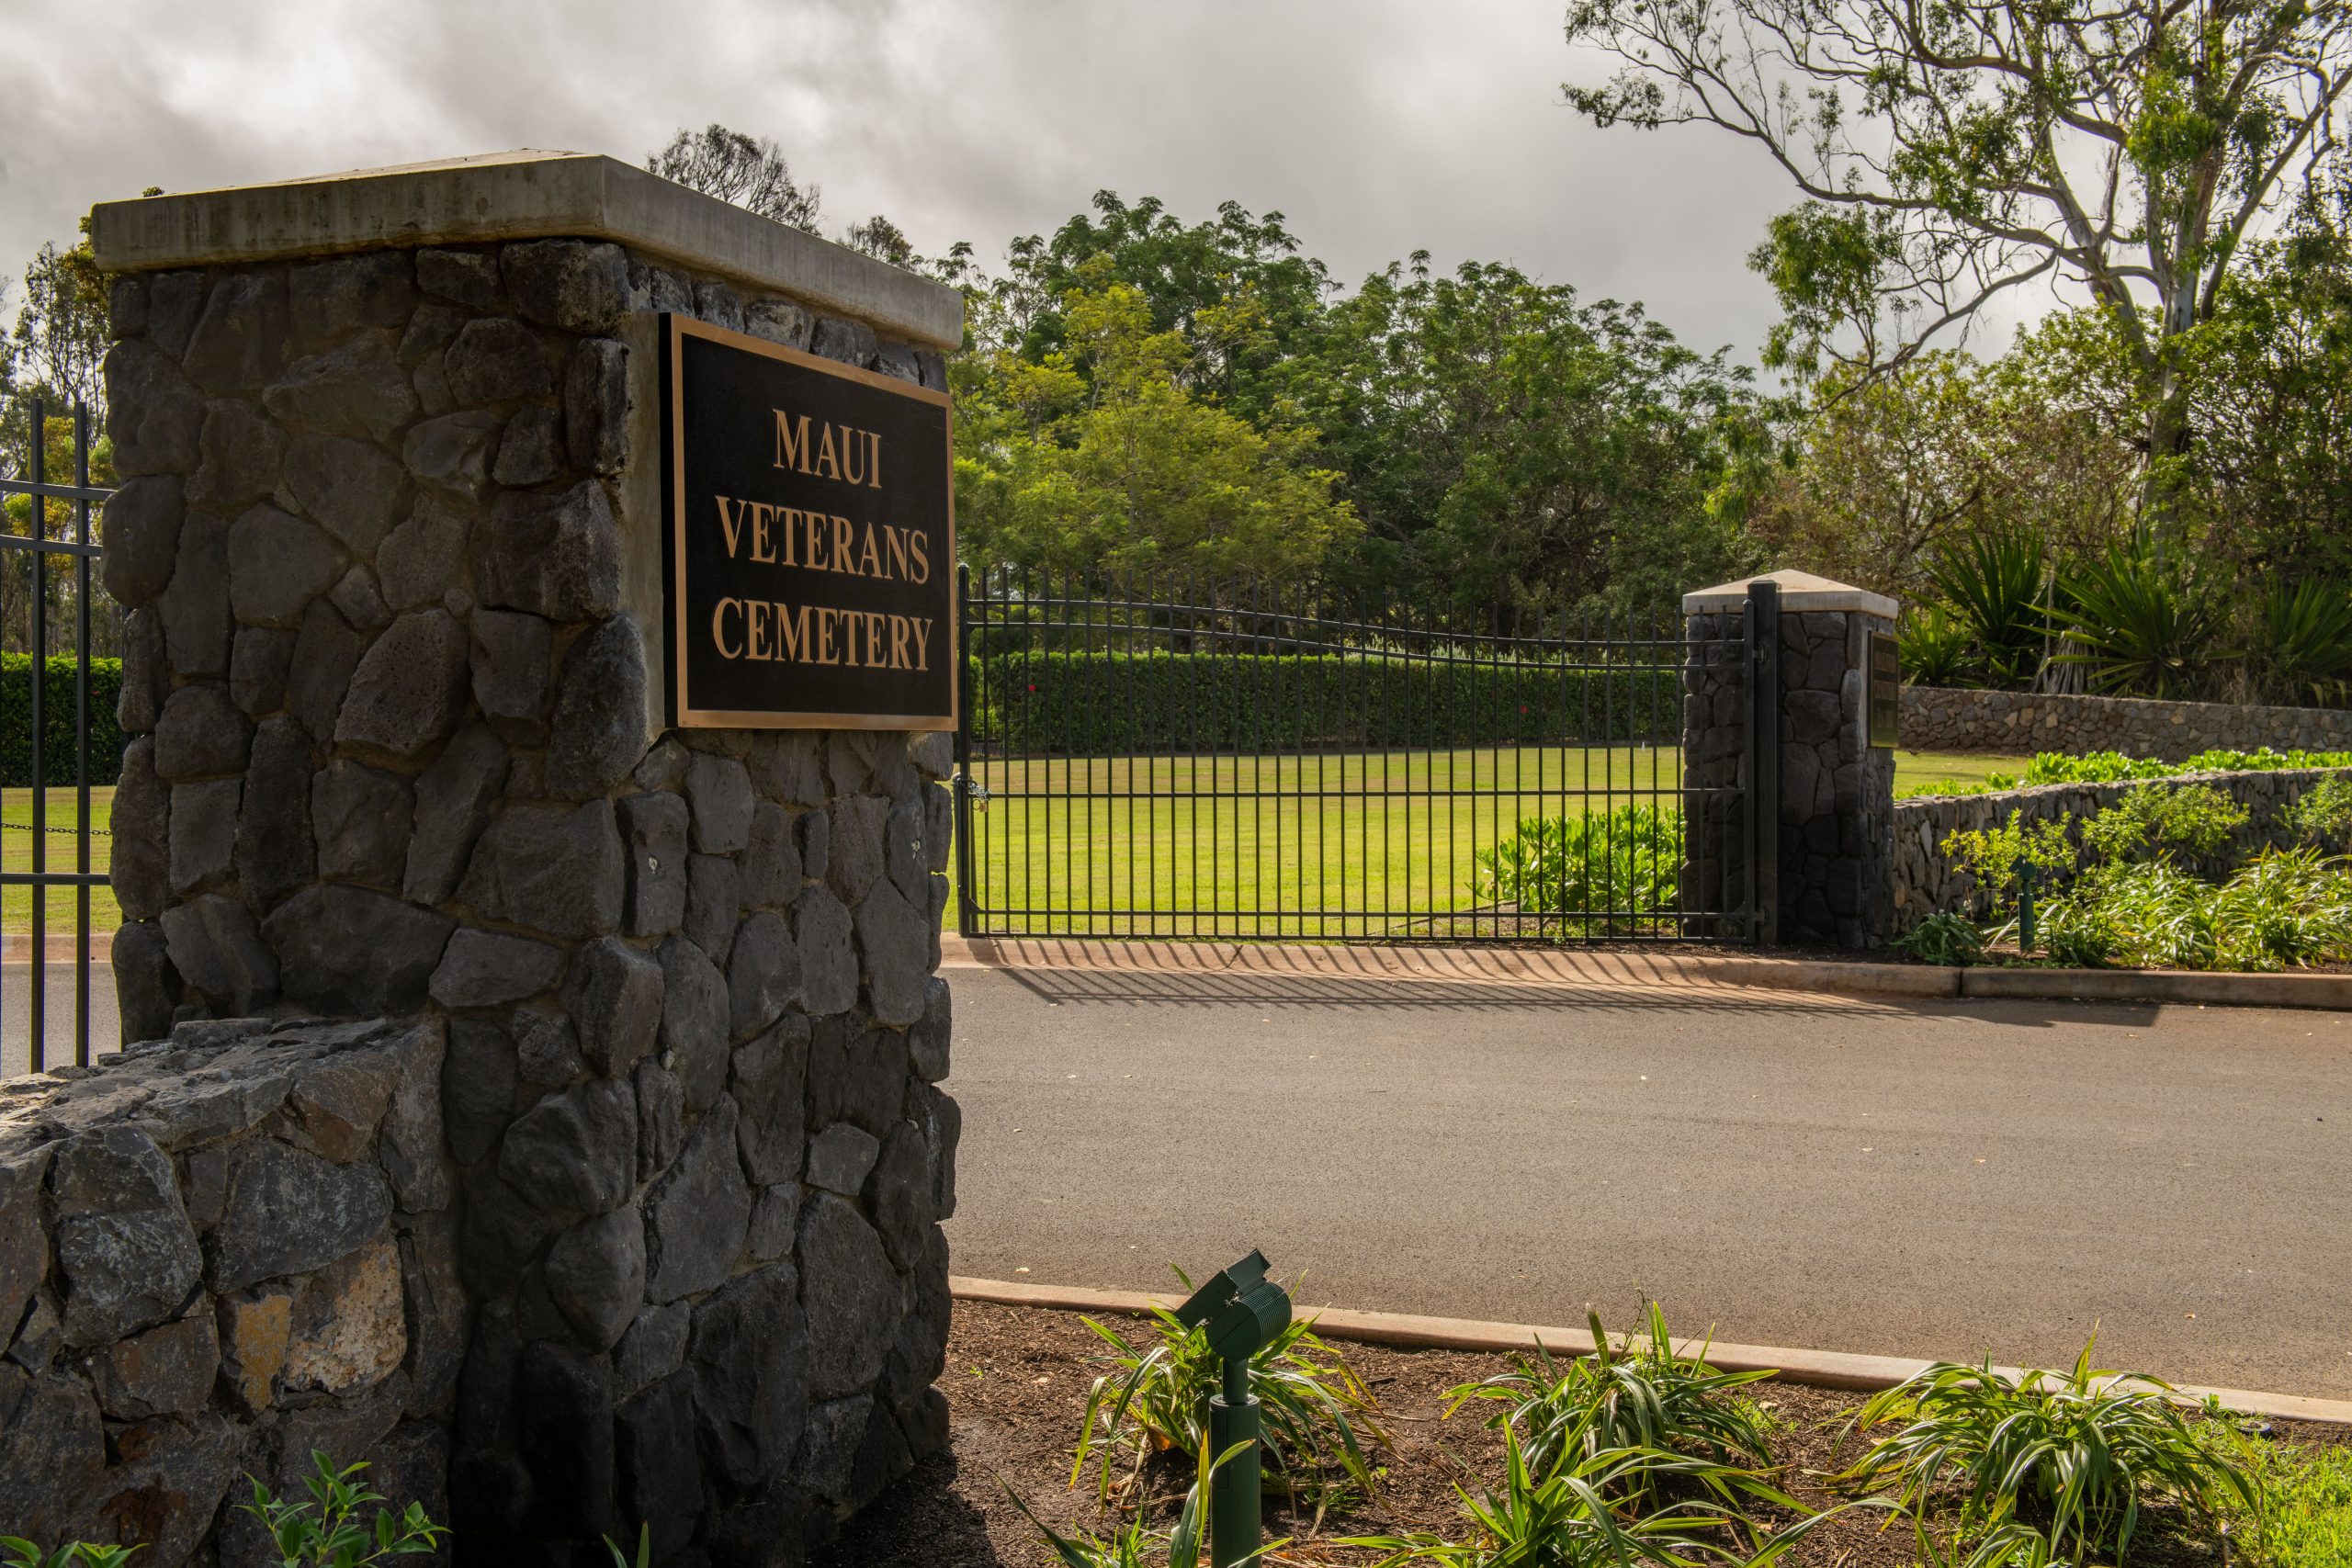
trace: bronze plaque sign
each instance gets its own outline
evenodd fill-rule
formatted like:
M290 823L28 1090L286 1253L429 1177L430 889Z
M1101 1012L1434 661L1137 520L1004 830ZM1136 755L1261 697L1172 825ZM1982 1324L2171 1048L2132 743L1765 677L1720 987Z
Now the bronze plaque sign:
M1897 638L1891 634L1874 631L1871 634L1867 694L1869 728L1868 745L1893 749L1898 744L1901 677Z
M952 432L948 395L684 318L664 314L662 368L667 548L663 557L672 724L683 727L831 728L924 730L956 727Z

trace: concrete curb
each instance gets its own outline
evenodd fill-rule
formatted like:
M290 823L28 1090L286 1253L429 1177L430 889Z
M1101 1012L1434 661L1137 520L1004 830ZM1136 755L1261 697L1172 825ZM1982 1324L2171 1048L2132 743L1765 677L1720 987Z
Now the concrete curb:
M1538 1343L1556 1353L1585 1355L1594 1348L1586 1327L1546 1326L1325 1307L1299 1309L1324 1337L1395 1347L1498 1351L1530 1349ZM1801 1385L1871 1393L1894 1386L1932 1364L1917 1359L1702 1341L1694 1337L1677 1348L1694 1354L1703 1342L1708 1361L1722 1371L1770 1370L1780 1379ZM1182 1298L1150 1292L950 1277L950 1295L956 1300L1046 1309L1142 1314L1154 1307L1174 1307ZM2254 1391L2176 1384L2177 1393L2199 1401L2211 1394L2234 1411L2352 1427L2352 1402Z
M1472 948L1061 938L967 940L949 933L942 937L942 964L1008 968L1212 973L1627 989L1660 986L1797 991L1860 997L1936 999L2016 998L2352 1010L2352 975L1994 967L1958 968L1915 964L1710 954L1515 947Z

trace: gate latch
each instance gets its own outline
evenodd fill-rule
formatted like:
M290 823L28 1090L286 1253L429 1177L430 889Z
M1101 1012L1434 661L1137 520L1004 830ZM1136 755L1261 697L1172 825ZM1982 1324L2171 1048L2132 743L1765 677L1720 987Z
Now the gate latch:
M985 811L990 799L989 794L982 783L968 773L959 772L956 776L956 785L978 810Z

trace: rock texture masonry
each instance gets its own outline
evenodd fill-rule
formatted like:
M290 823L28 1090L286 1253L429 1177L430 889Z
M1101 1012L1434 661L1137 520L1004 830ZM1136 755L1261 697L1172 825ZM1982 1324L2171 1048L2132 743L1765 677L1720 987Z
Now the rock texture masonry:
M1905 750L2023 755L2045 750L2076 753L2104 750L2166 761L2181 761L2210 750L2352 750L2352 711L2342 710L1905 686L1901 694L1901 735Z
M441 1201L423 1207L399 1190L369 1224L404 1236L402 1214L433 1213L463 1352L454 1396L427 1410L461 1559L556 1561L648 1522L664 1562L784 1562L945 1438L940 1371L957 1111L945 1094L949 994L934 974L950 830L946 736L660 730L654 720L660 523L652 314L675 310L937 387L941 356L721 271L562 233L489 243L288 254L131 274L116 282L107 378L121 488L106 516L106 583L130 613L114 883L126 918L113 952L127 1036L185 1041L229 1019L408 1018L431 1034L440 1070L424 1092L447 1139ZM376 1232L254 1239L250 1259L181 1277L212 1221L162 1224L145 1298L88 1318L79 1349L222 1312L204 1303L345 1266ZM263 1112L247 1162L275 1213L341 1204L364 1134L322 1147L300 1111ZM41 1170L17 1179L54 1241L39 1269L62 1324L75 1309L57 1135L38 1132ZM147 1161L151 1208L195 1205L183 1141ZM0 1319L0 1345L40 1360L39 1306ZM66 1400L58 1361L20 1360L23 1398ZM198 1405L233 1427L243 1383L224 1370ZM377 1434L322 1427L321 1447L359 1458ZM320 1378L368 1352L331 1331ZM368 195L301 186L328 213ZM720 203L676 191L671 216ZM187 1561L193 1538L141 1560ZM382 1279L348 1298L381 1305Z

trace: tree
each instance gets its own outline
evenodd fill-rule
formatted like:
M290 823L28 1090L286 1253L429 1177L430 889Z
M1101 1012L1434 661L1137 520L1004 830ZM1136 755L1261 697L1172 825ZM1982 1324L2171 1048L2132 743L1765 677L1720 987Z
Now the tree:
M1965 325L1989 299L2038 279L2083 287L2109 318L2141 391L2156 510L2170 524L2169 482L2188 443L2190 398L2181 342L2225 304L2228 279L2247 236L2317 169L2335 141L2335 116L2352 59L2352 12L2337 0L1575 0L1566 17L1569 42L1597 46L1623 62L1600 86L1566 85L1569 103L1602 127L1709 124L1758 144L1783 168L1807 199L1774 222L1757 260L1788 308L1767 357L1804 374L1838 361L1872 373L1910 357L1941 331Z
M1171 569L1214 579L1289 584L1313 574L1332 545L1357 526L1352 511L1330 495L1336 474L1312 465L1314 432L1282 426L1260 428L1190 390L1182 378L1190 351L1178 333L1153 330L1149 303L1137 288L1111 278L1108 265L1097 265L1058 305L1069 347L1032 362L1005 345L965 355L952 369L958 395L957 510L963 554L973 562L1057 570Z
M657 175L716 197L786 225L816 233L820 214L820 187L797 184L779 146L772 138L754 138L715 122L697 133L682 128L664 150L649 155L646 167Z
M1417 253L1409 268L1393 265L1332 307L1315 355L1292 370L1302 419L1324 433L1323 450L1366 525L1335 569L1369 597L1403 596L1493 618L1544 619L1575 609L1662 611L1691 586L1747 565L1734 518L1711 502L1756 414L1744 371L1683 346L1636 306L1580 302L1571 288L1541 284L1509 265L1473 263L1439 276Z

